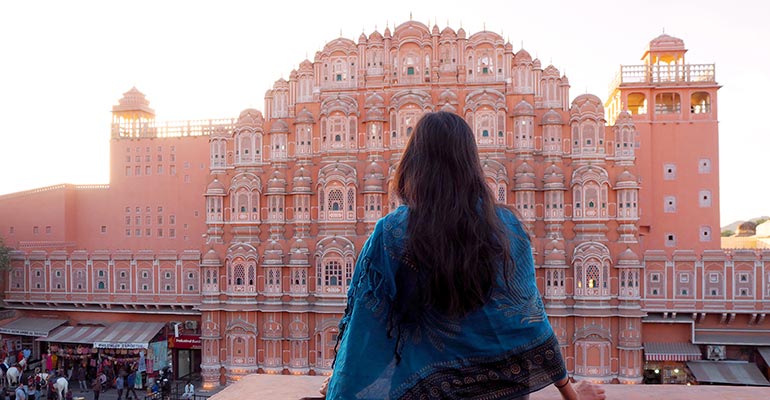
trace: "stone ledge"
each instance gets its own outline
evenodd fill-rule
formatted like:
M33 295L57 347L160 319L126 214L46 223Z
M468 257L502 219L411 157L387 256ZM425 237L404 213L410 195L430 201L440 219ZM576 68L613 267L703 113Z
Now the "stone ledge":
M733 386L701 385L688 386L680 385L616 385L604 385L608 399L639 400L644 400L656 398L670 400L711 399L749 400L762 399L770 399L770 388ZM239 381L223 389L212 396L209 400L237 400L251 398L259 398L275 400L298 400L304 397L320 397L318 389L325 378L324 376L304 376L254 374L246 376ZM529 400L559 400L561 397L556 387L550 386L531 395Z

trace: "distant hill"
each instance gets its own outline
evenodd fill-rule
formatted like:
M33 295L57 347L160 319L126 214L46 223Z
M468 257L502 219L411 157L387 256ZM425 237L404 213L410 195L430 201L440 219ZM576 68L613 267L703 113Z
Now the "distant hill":
M740 220L721 227L721 231L723 232L729 230L735 232L740 224L741 224L747 221L748 220ZM766 216L761 216L763 217L759 217L751 218L750 221L755 222L761 219L766 219L764 220L770 219L770 217Z

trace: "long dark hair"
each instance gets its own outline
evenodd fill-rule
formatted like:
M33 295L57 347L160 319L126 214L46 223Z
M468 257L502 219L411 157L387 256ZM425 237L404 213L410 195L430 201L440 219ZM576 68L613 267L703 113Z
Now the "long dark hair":
M504 273L513 263L505 230L496 212L493 195L486 183L473 133L467 123L458 115L446 112L435 112L424 115L417 123L396 170L393 184L396 193L409 208L405 256L409 266L401 266L397 279L397 300L394 311L399 322L410 322L419 317L421 310L434 310L449 317L462 317L477 309L488 300L501 267Z

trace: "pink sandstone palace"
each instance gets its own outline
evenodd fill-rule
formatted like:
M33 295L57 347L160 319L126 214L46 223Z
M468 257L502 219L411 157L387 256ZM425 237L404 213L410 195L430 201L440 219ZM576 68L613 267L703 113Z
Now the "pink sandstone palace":
M731 365L763 367L761 349L770 344L770 251L720 249L717 90L714 64L686 64L684 41L664 34L650 41L639 65L622 65L605 102L590 93L570 99L568 77L487 30L471 34L412 21L357 39L336 38L266 92L264 110L245 109L234 119L159 122L143 93L132 87L112 110L110 183L101 185L60 185L0 196L0 234L12 251L11 267L4 275L5 327L0 330L11 346L32 347L34 357L75 344L92 354L133 355L147 343L120 344L120 332L105 340L104 332L143 325L143 343L163 334L174 354L172 364L185 373L201 372L205 388L214 388L250 374L328 374L333 360L338 325L357 255L376 221L400 204L387 188L415 122L427 111L445 110L461 114L474 129L488 183L498 200L515 208L531 232L538 284L572 376L602 382L637 383L656 379L664 383L687 382L686 368L738 368ZM92 338L66 338L66 330L81 329ZM179 338L194 345L174 347Z

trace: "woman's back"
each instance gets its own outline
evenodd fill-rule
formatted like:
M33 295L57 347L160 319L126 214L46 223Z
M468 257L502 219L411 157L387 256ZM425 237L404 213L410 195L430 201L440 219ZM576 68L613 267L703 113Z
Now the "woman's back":
M514 398L538 389L566 375L556 340L549 325L535 283L529 245L521 226L510 211L499 208L498 213L510 231L510 249L516 260L516 269L506 278L500 269L496 275L497 281L486 304L462 317L449 317L437 311L425 312L420 320L401 327L397 333L390 329L388 315L396 298L397 277L401 268L412 268L403 262L404 245L406 238L403 234L410 210L402 206L379 222L359 259L349 295L348 308L341 324L342 334L329 391L330 398L407 398L411 395L439 393L448 398L470 398L494 393L502 398Z

